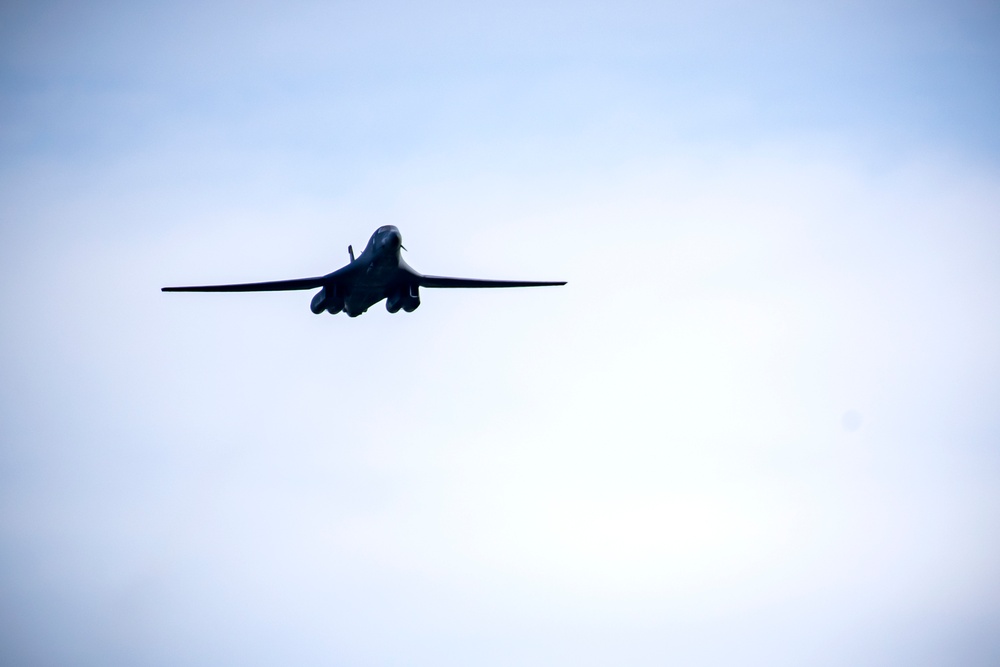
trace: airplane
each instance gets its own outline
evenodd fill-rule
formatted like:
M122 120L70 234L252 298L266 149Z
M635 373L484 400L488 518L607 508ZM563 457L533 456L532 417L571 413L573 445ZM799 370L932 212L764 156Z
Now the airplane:
M394 313L399 311L412 312L420 305L419 288L498 288L566 285L565 281L552 282L484 280L434 276L421 274L410 267L401 256L400 249L405 250L398 227L387 225L376 230L359 256L355 258L352 246L348 246L349 264L325 276L278 281L220 285L172 287L162 287L162 292L230 292L308 290L321 288L312 299L311 309L316 315L325 311L331 314L343 312L353 318L365 312L373 305L385 299L387 312Z

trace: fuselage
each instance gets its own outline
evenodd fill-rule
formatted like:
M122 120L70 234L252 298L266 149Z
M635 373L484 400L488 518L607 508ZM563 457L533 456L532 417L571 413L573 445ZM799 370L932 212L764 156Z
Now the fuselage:
M376 230L359 256L355 258L349 266L353 268L350 286L342 289L340 294L321 291L313 301L314 313L325 309L332 313L342 311L353 317L362 314L381 300L388 299L387 308L393 313L401 308L410 312L419 305L418 288L407 280L413 273L401 258L402 240L398 227L387 225Z
M384 226L375 231L362 253L355 261L364 264L363 271L358 273L351 290L345 297L345 312L352 316L361 313L388 296L387 287L399 271L400 251L402 245L400 233L395 226Z

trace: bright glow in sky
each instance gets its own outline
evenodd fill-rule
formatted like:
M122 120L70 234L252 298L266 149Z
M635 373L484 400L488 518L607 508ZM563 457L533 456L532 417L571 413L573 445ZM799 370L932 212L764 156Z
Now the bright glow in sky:
M1000 11L988 3L588 3L96 3L9 2L0 7L0 579L0 664L102 665L996 665L1000 660ZM429 274L570 281L564 289L425 292L416 313L389 315L380 304L358 319L311 315L308 294L160 294L161 285L270 280L323 274L340 266L383 223L400 227L412 266Z

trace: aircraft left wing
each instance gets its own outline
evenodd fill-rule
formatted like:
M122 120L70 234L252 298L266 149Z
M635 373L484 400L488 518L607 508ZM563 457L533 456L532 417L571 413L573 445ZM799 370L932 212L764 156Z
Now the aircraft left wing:
M268 291L306 290L321 287L330 282L329 276L277 281L235 284L198 286L166 287L160 289L164 292L245 292Z
M547 286L558 286L565 285L567 281L513 281L472 279L445 277L425 275L418 275L416 282L419 286L431 288L501 288Z

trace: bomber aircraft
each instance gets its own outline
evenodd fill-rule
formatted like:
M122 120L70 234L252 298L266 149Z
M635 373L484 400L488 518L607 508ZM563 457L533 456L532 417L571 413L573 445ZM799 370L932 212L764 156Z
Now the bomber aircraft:
M344 312L351 317L356 317L381 300L386 299L386 308L391 314L402 310L412 313L420 304L419 288L498 288L566 285L565 281L552 282L483 280L424 275L414 270L402 259L400 250L404 249L400 232L395 226L387 225L376 230L360 255L356 259L352 247L348 246L349 264L325 276L268 282L200 286L164 287L163 292L232 292L306 290L321 288L312 300L311 309L314 314Z

